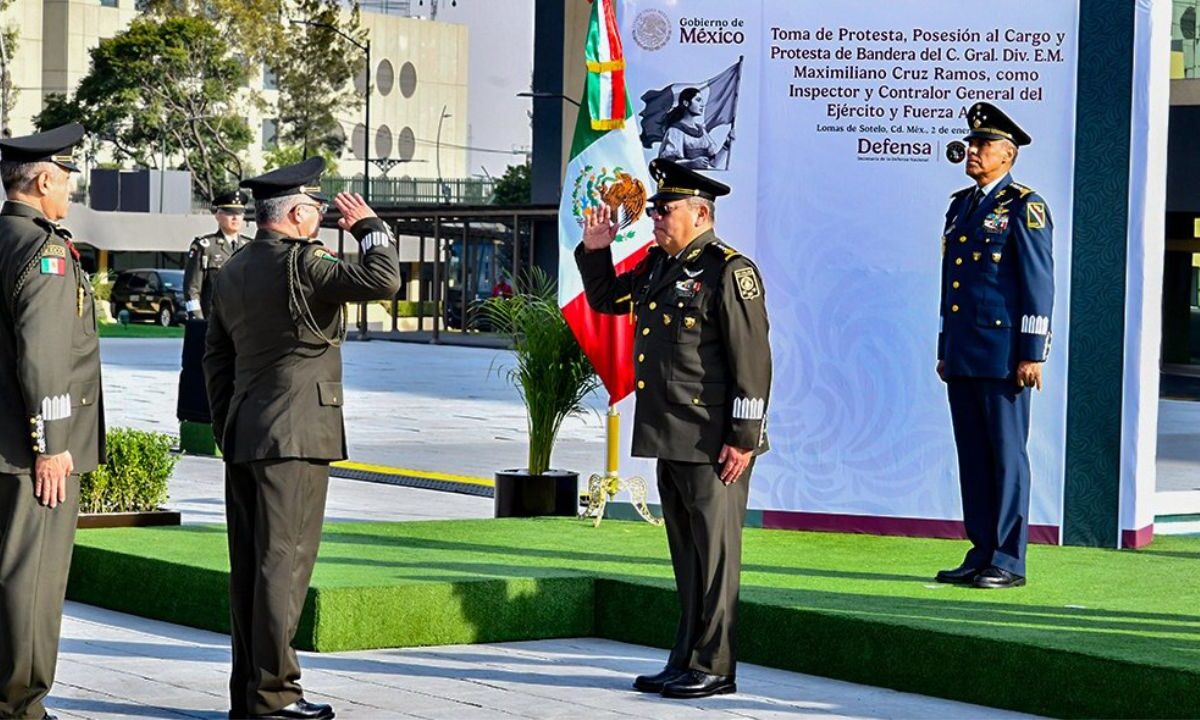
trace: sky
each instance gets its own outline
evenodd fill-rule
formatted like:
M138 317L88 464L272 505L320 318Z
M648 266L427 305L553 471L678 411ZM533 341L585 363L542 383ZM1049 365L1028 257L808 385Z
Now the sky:
M469 151L467 172L472 176L488 174L498 178L509 165L524 163L531 143L530 99L517 97L517 93L529 91L532 79L534 0L455 0L455 7L445 0L439 3L437 20L464 24L469 27L468 110L468 146L480 149ZM422 6L412 0L413 15L429 13L430 0ZM513 155L514 148L522 152Z

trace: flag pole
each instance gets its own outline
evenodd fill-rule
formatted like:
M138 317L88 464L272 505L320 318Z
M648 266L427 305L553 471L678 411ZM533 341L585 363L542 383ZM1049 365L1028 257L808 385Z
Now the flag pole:
M730 127L730 134L732 135L734 131L736 123L738 100L740 96L740 85L742 69L742 65L744 60L744 55L740 55L737 65L738 66L733 103L733 117ZM729 170L732 152L732 144L733 140L729 140L729 147L726 155L725 170Z
M662 520L654 516L647 503L647 486L645 480L639 476L621 478L619 470L620 438L620 415L615 404L610 404L606 417L606 470L604 475L594 474L589 478L589 503L583 517L592 519L593 527L598 527L603 519L606 504L622 489L627 490L630 494L634 508L645 521L653 525L662 525Z

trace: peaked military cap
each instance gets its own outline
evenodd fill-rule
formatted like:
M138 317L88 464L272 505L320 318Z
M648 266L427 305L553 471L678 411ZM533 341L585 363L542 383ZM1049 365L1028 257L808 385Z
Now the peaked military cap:
M244 209L249 199L247 194L239 190L232 190L220 193L213 197L211 206L215 209Z
M651 201L680 199L690 197L700 197L710 200L729 194L730 190L729 186L705 176L688 168L683 167L671 160L656 158L649 163L650 174L657 184L657 192L647 200Z
M324 169L325 161L319 156L315 156L293 165L278 168L262 175L244 180L240 183L240 187L250 190L256 200L267 199L301 194L326 203L327 198L320 193L319 177Z
M973 105L968 112L968 125L970 132L966 139L979 138L991 140L1004 139L1012 142L1019 147L1029 145L1032 141L1031 137L1000 109L992 104L984 102L980 102Z
M79 172L78 168L75 164L72 149L82 138L85 131L81 124L71 123L47 131L26 136L0 139L0 160L16 162L51 162L71 172Z

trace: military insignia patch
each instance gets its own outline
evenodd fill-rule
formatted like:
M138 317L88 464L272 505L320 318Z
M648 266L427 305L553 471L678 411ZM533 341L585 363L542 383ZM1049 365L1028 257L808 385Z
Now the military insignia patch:
M672 316L668 314L664 314L662 317L664 326L669 326L672 321Z
M701 253L703 249L702 247L697 247L691 251L684 260L689 262L696 259Z
M694 328L696 324L696 318L692 317L685 317L683 322L684 328L690 330Z
M1044 203L1031 201L1027 205L1027 225L1029 229L1041 229L1046 227L1047 217Z
M54 275L61 276L65 275L65 268L66 264L64 258L42 256L40 266L40 273L44 275Z
M203 237L198 239L198 241L201 247L209 247L210 243L208 239Z
M738 290L740 295L743 300L753 300L761 297L761 289L756 272L753 268L742 268L734 272L734 279L737 284Z
M973 260L978 262L981 258L982 257L982 253L977 251L972 253Z
M66 258L66 247L55 245L47 245L43 248L42 257L53 257Z
M318 259L334 263L339 262L338 258L328 251L322 248L317 248L314 253L314 256Z
M998 263L1002 260L1002 253L996 252L998 253L992 253L991 257L994 263Z
M998 211L990 214L983 220L983 226L986 232L993 233L1003 233L1007 228L1009 217L1010 216L1006 214Z

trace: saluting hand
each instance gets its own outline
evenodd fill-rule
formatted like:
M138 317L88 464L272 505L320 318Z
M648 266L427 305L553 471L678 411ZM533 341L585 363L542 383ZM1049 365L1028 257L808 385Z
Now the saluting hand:
M54 509L58 504L66 501L67 478L73 471L73 461L70 451L53 455L38 455L35 462L35 495L42 504Z
M610 208L602 203L585 213L584 231L582 240L585 247L588 251L598 250L608 247L614 242L618 229L618 224Z
M1017 386L1021 388L1028 387L1036 387L1037 391L1042 391L1042 367L1043 363L1028 361L1021 361L1018 365L1016 373Z
M341 215L337 225L347 231L360 220L378 216L358 193L338 193L333 201Z
M726 486L738 481L748 466L753 456L753 449L742 449L724 444L718 458L718 462L722 464L720 479Z

